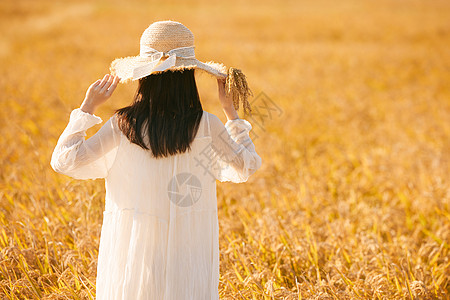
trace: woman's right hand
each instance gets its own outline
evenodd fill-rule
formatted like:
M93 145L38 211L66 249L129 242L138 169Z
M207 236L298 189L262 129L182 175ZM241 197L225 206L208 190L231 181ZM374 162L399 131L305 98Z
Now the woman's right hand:
M225 114L229 120L238 119L239 117L237 112L234 107L234 106L231 94L227 96L225 90L225 79L222 79L218 78L217 80L218 84L218 88L219 98L220 101Z
M85 99L80 107L82 111L92 114L94 114L96 108L105 102L110 98L117 86L119 82L120 78L117 76L113 76L109 74L106 74L103 79L99 79L95 82L91 84L86 93Z

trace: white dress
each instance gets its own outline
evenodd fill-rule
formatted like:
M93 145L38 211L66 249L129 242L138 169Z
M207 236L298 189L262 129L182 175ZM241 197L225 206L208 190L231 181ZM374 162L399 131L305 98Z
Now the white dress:
M51 166L57 172L79 179L105 178L106 194L99 248L96 284L96 300L131 299L178 300L188 299L197 300L219 299L218 291L219 277L219 233L217 209L216 181L245 182L261 165L261 160L249 135L252 125L244 119L228 120L225 125L213 114L204 111L196 137L191 145L191 151L165 158L155 159L149 150L145 150L127 139L118 128L115 114L90 138L85 141L86 129L102 122L101 118L76 108L71 113L69 123L60 137L52 155ZM143 139L148 143L146 135Z

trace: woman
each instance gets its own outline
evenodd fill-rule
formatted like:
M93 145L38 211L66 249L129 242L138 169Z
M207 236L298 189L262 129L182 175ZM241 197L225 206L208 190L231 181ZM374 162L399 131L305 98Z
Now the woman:
M141 35L141 55L114 60L110 69L114 75L107 75L90 86L80 107L72 111L69 123L59 139L52 156L51 165L55 171L79 179L105 178L106 196L98 259L96 287L97 299L209 299L218 299L219 267L219 253L216 181L245 182L262 164L249 135L251 123L238 117L232 98L225 90L230 78L223 72L223 66L215 63L204 64L195 59L193 51L193 34L179 22L163 21L154 23ZM125 82L139 80L137 92L131 105L120 109L90 138L85 141L86 130L103 120L94 114L96 109L109 99L120 81ZM195 70L205 71L217 77L219 98L228 120L225 127L218 117L202 110L194 75Z

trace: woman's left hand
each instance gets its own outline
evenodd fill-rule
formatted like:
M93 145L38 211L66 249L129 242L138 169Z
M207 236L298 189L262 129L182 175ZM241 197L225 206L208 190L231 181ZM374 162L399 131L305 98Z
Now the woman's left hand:
M103 79L99 79L89 86L88 90L87 90L85 98L80 108L83 111L94 115L96 108L105 102L109 99L117 86L120 79L118 76L113 76L109 74L106 74Z

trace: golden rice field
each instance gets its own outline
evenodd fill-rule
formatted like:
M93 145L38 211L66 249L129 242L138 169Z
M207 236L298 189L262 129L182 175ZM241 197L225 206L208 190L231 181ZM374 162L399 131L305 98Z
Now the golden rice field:
M220 299L450 299L450 2L446 0L414 0L222 1L59 1L1 0L0 5L0 91L0 299L94 299L98 247L105 193L103 180L80 181L54 172L50 165L51 152L68 121L70 111L81 104L88 86L107 72L113 58L139 54L139 35L154 21L169 19L180 21L192 30L196 39L196 54L199 60L220 62L243 70L256 97L250 98L255 115L246 119L253 124L252 137L264 164L245 184L218 183L218 197L220 236ZM216 94L216 81L207 75L200 75L198 83L204 109L226 121ZM137 84L120 85L110 100L95 113L107 121L114 109L130 104ZM97 125L88 131L88 138L102 126Z

